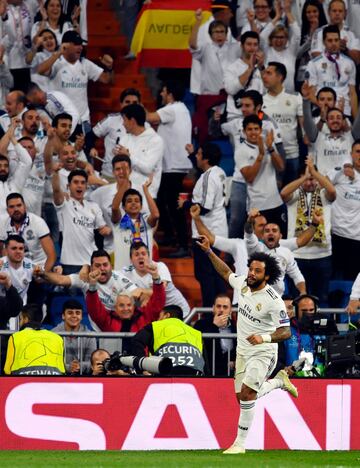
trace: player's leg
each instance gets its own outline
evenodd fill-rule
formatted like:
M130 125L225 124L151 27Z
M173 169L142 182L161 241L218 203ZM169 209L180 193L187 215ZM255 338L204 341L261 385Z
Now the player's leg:
M256 355L245 358L237 355L235 377L235 387L236 395L240 405L240 414L237 435L234 444L222 453L226 454L236 454L245 453L245 444L255 413L255 405L258 393L264 381L273 369L276 362L276 355Z

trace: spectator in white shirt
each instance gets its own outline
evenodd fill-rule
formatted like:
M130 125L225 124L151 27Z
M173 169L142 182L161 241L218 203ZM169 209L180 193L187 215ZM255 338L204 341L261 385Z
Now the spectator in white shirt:
M28 213L23 196L18 193L11 193L6 197L7 215L0 217L0 241L5 242L8 236L12 234L17 234L24 238L27 255L35 264L44 267L45 271L50 271L55 263L56 259L56 254L53 242L52 242L49 229L44 220L40 217L32 213Z
M252 219L250 217L245 225L245 239L247 251L249 256L256 252L264 252L276 258L282 273L280 278L273 286L276 291L281 295L284 293L285 287L285 275L287 274L293 281L300 294L306 294L306 289L305 280L298 266L293 254L289 248L280 245L281 235L279 226L275 223L268 223L264 229L263 241L261 243L253 232L252 225Z
M306 169L301 177L284 187L281 192L282 198L287 205L288 215L288 238L294 237L308 228L308 226L313 225L313 217L316 213L322 216L319 224L314 226L316 230L312 241L307 246L293 251L298 264L306 280L307 292L318 297L321 306L327 306L328 287L332 269L331 226L331 205L336 197L336 190L327 177L321 174L314 165L312 159L308 158L306 162Z
M38 7L38 2L35 0L9 0L6 11L2 11L3 35L5 36L5 40L9 62L9 67L14 79L14 89L18 90L25 91L30 78L30 71L26 63L25 57L31 46L31 30L35 13Z
M126 135L126 130L123 124L123 119L121 114L121 110L126 106L132 104L140 104L141 100L141 94L136 88L127 88L121 92L120 97L120 112L110 114L100 121L93 127L92 131L95 137L100 138L104 138L105 154L102 165L101 174L104 178L104 176L113 182L114 177L113 172L113 166L112 162L114 155L113 151L116 145L120 145L122 138ZM98 156L97 150L93 147L90 152L90 156Z
M60 166L55 171L52 177L53 194L54 202L62 229L63 239L60 260L63 266L63 270L65 274L74 273L78 272L84 264L86 264L92 253L95 249L95 236L94 231L98 230L99 234L106 236L111 233L111 228L106 225L99 207L96 203L87 201L84 198L87 187L87 183L88 177L86 172L82 170L75 170L70 173L68 177L68 184L70 196L67 200L61 188L59 174Z
M40 13L41 19L37 20L34 24L31 31L31 37L33 41L41 34L44 29L48 29L52 31L55 35L58 43L61 43L62 36L66 31L74 29L70 21L66 21L66 18L62 11L62 5L60 0L46 0L44 4L40 8Z
M338 278L348 280L354 280L359 272L360 244L360 139L353 142L351 155L352 159L352 164L346 164L342 167L336 168L328 174L330 180L336 188L336 199L332 206L332 235L333 257L333 270Z
M209 26L209 34L212 42L208 43L198 44L197 38L202 19L202 10L200 9L195 12L196 21L189 39L190 52L201 64L201 76L200 95L197 100L196 107L196 111L193 117L193 125L200 144L206 141L208 134L208 123L207 112L211 107L224 103L226 99L226 95L224 91L224 72L235 59L240 56L240 49L238 43L232 43L227 41L228 26L220 20L213 21Z
M360 60L360 44L359 39L355 37L354 33L345 25L346 11L346 6L344 0L331 0L328 7L329 23L330 26L336 26L339 31L341 40L340 43L340 48L341 52L349 56L357 64ZM311 47L311 53L312 57L316 57L321 54L327 46L323 42L324 37L323 34L323 29L328 26L324 26L316 31L313 37Z
M116 146L113 154L126 155L130 157L132 170L130 179L136 186L142 186L148 179L151 173L153 175L153 181L150 188L150 192L153 198L156 198L160 184L162 163L164 152L164 143L162 138L151 128L145 128L146 113L143 107L137 103L124 107L122 111L123 123L127 133L121 141L120 145Z
M0 136L2 137L9 127L11 123L11 119L14 117L18 117L20 119L23 113L26 109L27 100L24 93L21 91L16 90L10 92L6 95L5 102L5 107L6 113L0 116ZM19 126L16 130L16 132L20 132L21 128Z
M197 166L203 173L198 180L193 190L192 198L192 202L179 198L178 202L179 208L189 208L194 204L199 204L201 211L201 218L205 225L214 233L227 238L228 232L225 207L225 181L226 177L225 173L219 166L221 158L221 153L220 149L216 144L210 143L206 143L197 150L196 159ZM192 229L194 264L195 278L199 281L201 289L203 306L209 307L213 304L215 296L226 291L226 285L216 272L207 256L203 252L196 242L198 235L195 222L192 222Z
M267 91L263 98L264 102L263 109L266 113L276 121L280 130L283 140L286 157L285 173L283 175L283 182L286 184L298 177L299 165L299 147L297 139L297 132L298 126L303 127L303 122L302 99L300 93L292 94L285 91L284 84L287 74L286 66L282 63L276 62L269 62L267 67L263 74L263 81Z
M278 189L276 177L276 171L284 171L284 163L281 157L273 146L274 136L271 131L266 135L265 142L262 136L262 121L255 115L250 115L244 119L243 124L244 132L246 136L246 140L240 145L236 154L237 159L236 164L245 180L248 186L249 208L258 208L270 223L275 223L280 226L281 232L285 238L286 235L286 225L285 208L281 199Z
M70 135L75 131L76 127L80 122L78 107L70 99L70 98L63 93L58 91L54 91L44 92L36 83L30 83L27 90L26 98L33 106L43 108L53 120L57 115L66 113L70 115L72 120L71 131Z
M8 157L0 154L0 214L6 214L6 205L5 201L7 195L13 192L21 193L31 169L32 165L32 160L27 151L20 151L24 149L15 139L13 135L18 122L14 119L9 128L8 133L14 146L14 148L18 155L19 162L15 169L10 173L10 166Z
M5 54L5 48L3 44L0 44L0 109L4 108L6 96L11 88L13 88L14 82L13 77L8 67L8 62L7 58Z
M347 128L345 117L341 110L337 108L332 108L327 111L326 122L328 131L319 130L312 118L310 104L310 97L311 91L305 82L302 88L304 103L303 101L304 115L304 126L306 134L313 146L314 150L314 160L320 172L325 175L335 168L341 169L346 164L352 164L351 153L351 146L354 140L360 137L360 113L359 111L351 130Z
M113 64L113 58L106 54L100 59L104 69L89 60L85 58L81 58L83 47L83 41L80 35L75 31L68 31L63 34L61 48L48 59L38 66L38 73L45 75L50 77L53 88L65 94L74 104L78 110L83 128L85 134L91 131L90 118L87 89L89 80L96 81L106 84L112 83L114 79Z
M260 34L269 23L271 23L272 19L270 15L272 11L272 4L271 0L255 0L253 3L253 10L250 8L246 11L247 21L245 21L241 31L242 34L249 31L254 31Z
M264 63L265 57L259 46L259 36L257 32L251 31L247 31L240 37L241 47L241 58L237 59L224 70L224 81L225 89L228 94L227 101L227 119L231 120L236 117L241 116L241 98L244 91L249 90L255 90L263 94L263 85L261 73L264 69Z
M112 205L112 227L114 239L114 265L117 270L121 270L124 266L128 265L128 261L130 257L130 248L133 243L141 241L146 245L152 258L153 238L153 230L159 218L159 212L156 204L150 193L149 188L153 179L151 177L142 185L150 212L149 216L142 215L142 197L139 192L131 188L123 192L121 187L115 195ZM120 210L120 202L123 206Z
M233 16L231 4L228 0L212 0L211 7L212 15L206 22L202 23L199 29L197 37L197 43L199 47L207 43L211 43L212 40L209 34L209 26L214 20L221 21L228 27L227 40L230 43L236 43L236 39L232 35L230 27L230 22ZM190 78L190 89L191 93L199 95L201 92L201 63L194 57L192 57L191 73Z
M162 169L162 178L157 201L160 212L160 223L164 231L164 237L162 245L175 243L179 245L179 250L169 255L172 258L180 258L189 255L188 248L187 229L185 217L183 211L178 209L177 202L179 195L183 190L183 179L192 167L185 146L191 143L191 116L186 106L182 101L184 89L180 83L168 81L163 85L161 93L163 107L152 113L147 113L147 121L152 124L158 125L158 134L163 138L165 148Z
M338 26L334 25L330 25L325 27L322 31L323 41L325 49L321 54L308 63L307 72L307 76L309 83L313 88L313 94L321 88L327 86L334 88L337 94L338 98L342 97L345 101L344 113L348 116L356 117L358 106L358 102L355 85L356 79L356 68L353 60L345 55L341 51L341 38Z
M123 268L122 271L125 276L140 288L147 289L151 295L152 293L152 285L153 283L151 274L146 269L146 265L149 264L151 256L147 247L143 242L134 242L130 248L130 260L131 264ZM165 306L170 305L177 305L182 309L184 318L189 314L190 310L189 305L184 297L174 284L169 270L165 263L161 262L151 262L157 266L159 275L164 286L166 295L166 299Z
M13 285L22 299L25 305L27 302L27 297L29 286L33 278L33 274L35 266L31 260L25 257L25 242L23 238L16 234L11 234L5 241L5 256L0 258L0 271L6 273L10 276L12 285ZM4 296L5 294L4 285L0 285L0 295Z
M261 45L266 57L266 63L275 62L279 62L286 65L287 74L284 83L285 90L290 93L294 92L295 88L294 77L295 79L295 65L296 57L300 44L300 40L301 34L300 29L291 12L291 1L285 0L284 5L284 11L288 26L287 28L282 24L277 24L276 26L273 24L281 19L281 12L278 13L274 19L263 31L260 35Z
M96 202L100 207L102 211L106 224L110 226L111 224L112 208L113 200L118 191L122 191L123 195L128 189L132 188L141 193L143 200L142 213L146 215L150 214L143 188L133 184L130 179L131 169L131 159L125 155L118 155L113 157L112 162L114 183L105 185L97 189L90 194L90 200ZM104 248L112 255L114 251L114 243L113 234L104 238Z

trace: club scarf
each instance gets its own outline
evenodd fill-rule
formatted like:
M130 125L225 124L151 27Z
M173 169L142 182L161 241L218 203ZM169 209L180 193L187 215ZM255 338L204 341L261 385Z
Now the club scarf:
M321 198L320 189L316 188L314 192L311 195L310 206L308 206L308 202L307 193L300 187L299 194L299 198L297 204L297 209L295 231L295 236L299 235L307 229L313 216L314 211L319 208L323 211L323 204ZM326 244L325 228L324 223L320 223L316 230L312 240L307 246L312 246L325 247L327 243Z

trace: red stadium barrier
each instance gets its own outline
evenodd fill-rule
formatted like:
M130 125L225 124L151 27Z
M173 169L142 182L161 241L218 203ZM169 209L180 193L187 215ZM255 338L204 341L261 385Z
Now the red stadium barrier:
M10 378L1 378L1 396L0 449L47 450L63 449L134 450L175 449L216 449L226 447L232 443L235 436L239 411L235 398L231 379L201 379L109 378ZM360 412L360 380L296 380L300 396L296 401L285 392L278 389L257 401L257 412L247 445L251 449L278 449L341 450L360 449L360 424L358 416Z

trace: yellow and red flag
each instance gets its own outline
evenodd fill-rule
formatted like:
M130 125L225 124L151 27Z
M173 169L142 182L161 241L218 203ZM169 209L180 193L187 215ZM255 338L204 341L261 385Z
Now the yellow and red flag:
M140 66L149 67L186 68L191 66L191 56L188 43L192 28L195 22L195 10L199 8L203 9L203 22L207 21L211 15L210 9L211 3L209 0L194 0L168 1L155 1L144 6L139 15L135 31L131 45L131 50L140 61Z

